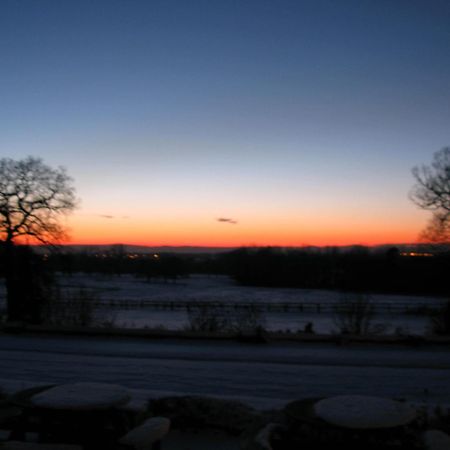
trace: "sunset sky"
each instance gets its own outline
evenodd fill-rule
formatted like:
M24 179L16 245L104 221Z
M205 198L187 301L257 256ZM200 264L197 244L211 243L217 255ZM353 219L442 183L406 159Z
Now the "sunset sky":
M41 156L48 165L65 166L73 179L81 205L67 220L72 243L235 246L246 245L331 245L415 242L430 213L419 210L407 196L414 183L411 167L430 163L434 152L450 144L450 2L446 0L328 0L293 1L279 0L104 0L4 0L0 2L0 157Z

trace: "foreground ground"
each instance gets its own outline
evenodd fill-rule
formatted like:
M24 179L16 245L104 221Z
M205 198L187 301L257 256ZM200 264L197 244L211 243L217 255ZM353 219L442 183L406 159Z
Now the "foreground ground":
M366 345L338 346L330 344L241 344L232 342L186 341L167 340L158 341L130 338L68 337L25 335L0 335L0 378L7 381L58 383L77 381L96 381L118 383L131 388L148 391L153 397L174 394L194 394L238 398L258 408L279 407L294 399L342 394L366 394L406 399L415 402L450 404L450 353L447 347L370 346Z

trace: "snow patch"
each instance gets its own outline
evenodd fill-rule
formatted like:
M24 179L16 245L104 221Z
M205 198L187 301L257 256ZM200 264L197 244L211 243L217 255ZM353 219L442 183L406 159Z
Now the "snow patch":
M31 398L31 402L35 405L40 407L54 409L79 410L106 409L111 407L123 405L129 401L131 397L127 389L119 385L99 383L90 383L82 382L78 383L66 384L54 387L35 395Z
M314 408L316 415L331 424L345 428L362 429L389 428L408 424L415 419L417 414L414 408L407 404L384 398L358 395L343 395L325 399L320 401L315 404Z

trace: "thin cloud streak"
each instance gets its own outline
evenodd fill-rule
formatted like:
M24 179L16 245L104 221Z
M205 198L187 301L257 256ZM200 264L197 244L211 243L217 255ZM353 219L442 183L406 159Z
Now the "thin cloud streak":
M216 219L218 222L232 224L234 225L238 223L237 221L231 218L227 218L221 217Z
M106 219L128 219L131 217L129 216L120 216L120 217L112 215L106 214L100 214L102 215L98 215L98 217Z

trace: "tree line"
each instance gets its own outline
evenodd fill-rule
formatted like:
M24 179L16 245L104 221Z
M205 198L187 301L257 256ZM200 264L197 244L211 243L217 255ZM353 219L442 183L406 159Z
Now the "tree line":
M341 290L345 291L435 295L450 295L448 276L450 272L450 251L432 254L403 254L396 246L383 250L374 250L367 247L357 246L349 249L327 248L319 250L297 249L287 249L274 247L254 248L244 248L217 254L179 254L171 253L130 255L115 251L96 254L85 252L67 252L63 249L43 254L37 254L28 247L21 246L16 263L24 279L20 284L24 288L27 284L25 279L30 279L33 286L37 284L34 280L40 277L48 280L53 272L69 275L76 273L99 274L119 276L127 274L134 275L144 281L173 282L193 274L226 275L234 279L239 285ZM5 272L5 253L0 251L0 271Z
M273 248L243 248L219 257L228 274L241 284L271 287L287 287L313 289L328 289L361 292L372 292L406 294L450 295L450 287L447 276L450 272L450 253L443 253L432 256L402 256L398 248L393 247L383 252L375 252L365 247L359 247L352 250L343 251L335 248L318 252L299 250L288 250Z

